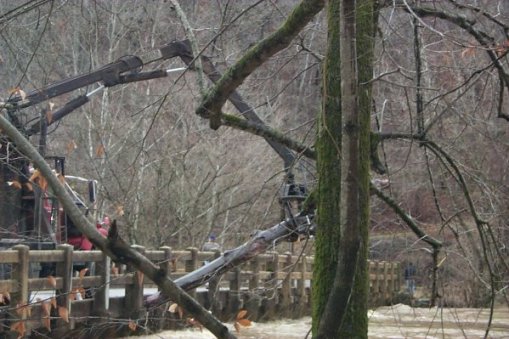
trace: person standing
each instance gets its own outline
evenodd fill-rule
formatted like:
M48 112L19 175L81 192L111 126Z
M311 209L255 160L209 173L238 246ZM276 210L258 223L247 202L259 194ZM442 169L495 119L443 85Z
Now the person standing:
M404 276L407 292L412 296L414 295L415 291L415 282L416 268L412 262L410 262L406 267L404 271Z
M221 246L216 242L216 238L214 234L211 234L208 239L206 243L202 246L202 251L221 251Z

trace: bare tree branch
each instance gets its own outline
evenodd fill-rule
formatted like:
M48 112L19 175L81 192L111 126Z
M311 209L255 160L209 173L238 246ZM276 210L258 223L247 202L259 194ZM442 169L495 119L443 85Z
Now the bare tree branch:
M210 125L212 129L219 129L221 122L221 118L220 111L232 91L236 89L252 72L269 58L289 45L292 40L325 5L325 0L302 0L279 29L268 37L264 39L247 51L243 57L225 73L215 86L211 88L196 111L197 115L210 119Z
M19 150L32 161L46 179L53 192L62 204L66 212L79 230L98 248L117 262L130 263L158 285L164 295L178 303L187 311L195 316L197 320L219 338L236 338L226 327L195 300L186 293L167 276L165 270L157 266L144 256L133 249L119 237L116 222L111 228L107 239L103 238L94 225L85 216L74 203L71 197L44 159L30 143L4 116L0 113L0 128L16 145Z

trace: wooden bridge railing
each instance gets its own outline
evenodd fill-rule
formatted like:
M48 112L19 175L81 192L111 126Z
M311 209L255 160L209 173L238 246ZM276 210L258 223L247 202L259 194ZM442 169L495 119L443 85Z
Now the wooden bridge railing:
M157 287L132 268L124 265L116 268L101 251L74 251L70 245L59 245L56 250L29 250L27 246L19 245L0 252L0 264L4 272L9 271L7 279L0 280L0 296L4 297L0 301L0 323L6 328L21 321L26 323L26 329L49 325L40 321L45 317L51 317L51 326L67 330L74 328L76 323L93 319L100 322L110 321L114 318L131 319L142 319L147 312L143 307L143 288ZM248 309L252 320L268 320L277 317L297 317L310 313L310 290L314 257L269 252L258 256L251 261L209 282L208 289L200 288L196 291L191 291L205 307L210 309L223 320L227 320L242 308ZM137 250L144 253L153 262L166 266L171 278L175 279L195 270L206 262L214 259L219 253L198 251L195 247L185 250L173 250L167 246L156 250L148 250L138 246ZM370 297L372 305L390 303L391 297L401 289L401 277L399 263L370 262ZM39 278L38 271L39 265L54 263L56 273L54 277ZM91 269L89 275L73 272L73 267L87 263ZM78 296L85 290L93 290L92 297L81 300ZM47 291L40 301L30 297L36 291ZM53 303L51 315L46 315L48 302ZM62 320L62 310L69 315L69 322ZM30 313L22 310L30 305ZM46 295L53 292L56 299ZM119 294L125 298L114 297Z

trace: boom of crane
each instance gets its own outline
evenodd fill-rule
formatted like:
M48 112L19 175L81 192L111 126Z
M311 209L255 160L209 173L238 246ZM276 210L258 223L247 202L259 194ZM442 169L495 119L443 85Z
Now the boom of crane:
M94 84L99 83L99 87L86 94L76 97L57 110L49 117L45 114L41 114L41 119L28 126L22 128L27 137L41 132L41 139L45 140L45 136L48 126L60 120L75 110L89 102L91 96L103 88L117 85L166 77L176 71L183 71L194 68L195 58L188 40L170 42L159 49L161 56L158 60L165 60L179 57L188 67L173 69L159 69L142 72L144 63L138 56L125 56L92 72L59 81L36 90L29 92L22 96L18 94L11 97L6 102L9 115L14 116L15 111L35 105L50 99ZM283 165L286 172L286 179L280 191L280 201L285 215L284 218L292 217L292 205L300 205L307 195L307 187L303 184L296 184L292 170L296 158L293 152L284 145L268 138L264 138L283 161ZM228 98L244 118L251 122L265 126L253 107L246 102L236 90ZM200 55L204 72L213 83L217 82L222 76L208 56ZM58 234L53 237L53 243L59 243ZM42 220L43 209L40 209L38 218ZM67 221L63 224L67 224L71 221Z

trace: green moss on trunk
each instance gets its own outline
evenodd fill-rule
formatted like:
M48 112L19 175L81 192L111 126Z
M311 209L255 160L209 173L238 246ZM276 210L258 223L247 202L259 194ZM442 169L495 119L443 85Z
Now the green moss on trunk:
M340 1L329 1L328 14L328 40L327 51L324 67L323 107L319 119L316 147L319 178L318 193L318 223L313 284L313 337L319 337L318 332L319 324L322 320L327 323L326 330L322 328L320 335L324 338L367 338L368 323L367 314L367 304L369 289L367 258L369 218L370 120L371 106L371 87L368 83L372 76L374 21L374 0L358 0L356 6L356 48L358 52L357 59L357 84L350 82L354 89L345 92L352 95L350 100L357 113L348 118L348 126L342 126L343 120L340 95L341 89L340 21ZM355 190L347 191L349 183L354 183ZM322 318L327 308L328 319ZM343 144L348 136L353 138ZM343 205L340 203L343 189ZM328 300L337 300L327 305ZM352 199L357 200L350 205ZM342 272L336 278L337 272ZM347 162L342 165L341 160Z
M334 278L337 264L338 247L340 240L340 205L341 183L340 161L341 157L341 97L339 26L339 1L330 1L328 7L327 17L328 25L327 52L323 68L323 103L318 123L318 132L316 144L317 158L317 166L319 177L317 200L317 219L318 225L315 246L315 259L313 273L313 334L317 329L319 320L326 304Z
M359 195L360 205L359 211L360 215L360 240L354 284L351 301L344 322L345 326L340 329L340 338L367 338L368 324L367 316L369 289L368 255L370 211L369 175L370 163L370 137L371 119L370 121L372 103L370 82L373 72L374 24L374 0L357 0L357 11L356 15L357 23L357 38L358 82L363 85L358 85L359 124L360 128L359 133L359 170L358 177L361 183Z

